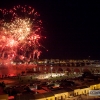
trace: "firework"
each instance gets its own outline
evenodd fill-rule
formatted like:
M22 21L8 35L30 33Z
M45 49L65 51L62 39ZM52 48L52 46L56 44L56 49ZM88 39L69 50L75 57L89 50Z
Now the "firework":
M40 45L41 46L39 42L41 30L41 27L42 21L38 19L40 15L36 12L35 11L32 7L28 6L23 6L17 5L19 6L14 6L13 9L8 10L4 9L0 9L0 57L3 59L9 59L13 60L17 58L21 59L22 60L30 61L30 59L34 59L36 57L38 60L41 53L41 51L39 49Z

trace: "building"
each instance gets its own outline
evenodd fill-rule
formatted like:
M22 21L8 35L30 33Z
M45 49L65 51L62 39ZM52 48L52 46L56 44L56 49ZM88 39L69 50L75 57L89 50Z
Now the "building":
M18 100L19 96L20 97L20 100L64 100L70 98L74 98L72 99L71 100L75 99L73 100L77 100L78 97L79 99L81 95L84 96L84 94L88 96L89 99L88 93L89 95L89 90L100 89L100 82L96 83L95 82L93 83L87 83L87 87L86 85L75 87L68 88L60 90L53 91L51 92L35 94L36 95L31 94L27 95L28 94L23 95L25 94L21 95L19 95L21 96L17 95L14 100Z

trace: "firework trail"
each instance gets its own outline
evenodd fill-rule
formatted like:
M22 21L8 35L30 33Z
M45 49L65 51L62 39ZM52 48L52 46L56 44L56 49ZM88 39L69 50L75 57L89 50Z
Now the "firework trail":
M41 28L42 21L38 19L40 15L36 12L35 11L32 7L26 5L24 6L17 5L19 6L14 6L13 9L8 10L4 9L0 9L0 57L3 59L9 59L13 60L17 58L21 59L22 60L30 61L30 59L34 59L37 58L38 60L41 53L41 51L39 51L39 47L41 47L40 43L39 42L40 37L41 39L40 33L41 35Z

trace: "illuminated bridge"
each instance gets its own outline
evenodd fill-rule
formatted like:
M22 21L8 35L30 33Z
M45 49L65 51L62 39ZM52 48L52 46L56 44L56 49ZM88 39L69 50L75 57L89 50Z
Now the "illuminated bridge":
M8 64L8 65L5 63L0 65L0 74L1 78L3 76L16 75L20 74L21 75L23 73L27 74L28 73L34 74L35 73L39 74L40 73L44 74L45 73L62 73L73 74L77 73L75 74L80 74L86 71L90 71L92 73L100 73L100 64L98 60L39 60L35 66L32 62L29 64L21 64L23 63L15 64L16 63Z

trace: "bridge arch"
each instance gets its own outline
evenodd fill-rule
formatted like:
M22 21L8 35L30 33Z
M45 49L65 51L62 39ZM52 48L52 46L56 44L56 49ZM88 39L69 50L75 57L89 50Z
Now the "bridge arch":
M63 68L58 68L57 72L59 73L63 73Z
M81 71L84 73L85 72L91 72L91 70L87 68L85 68Z
M70 68L67 68L64 70L70 73L72 72Z
M72 72L79 73L81 72L80 69L76 68L72 70L74 71Z
M52 73L56 73L56 70L53 66L52 69Z

